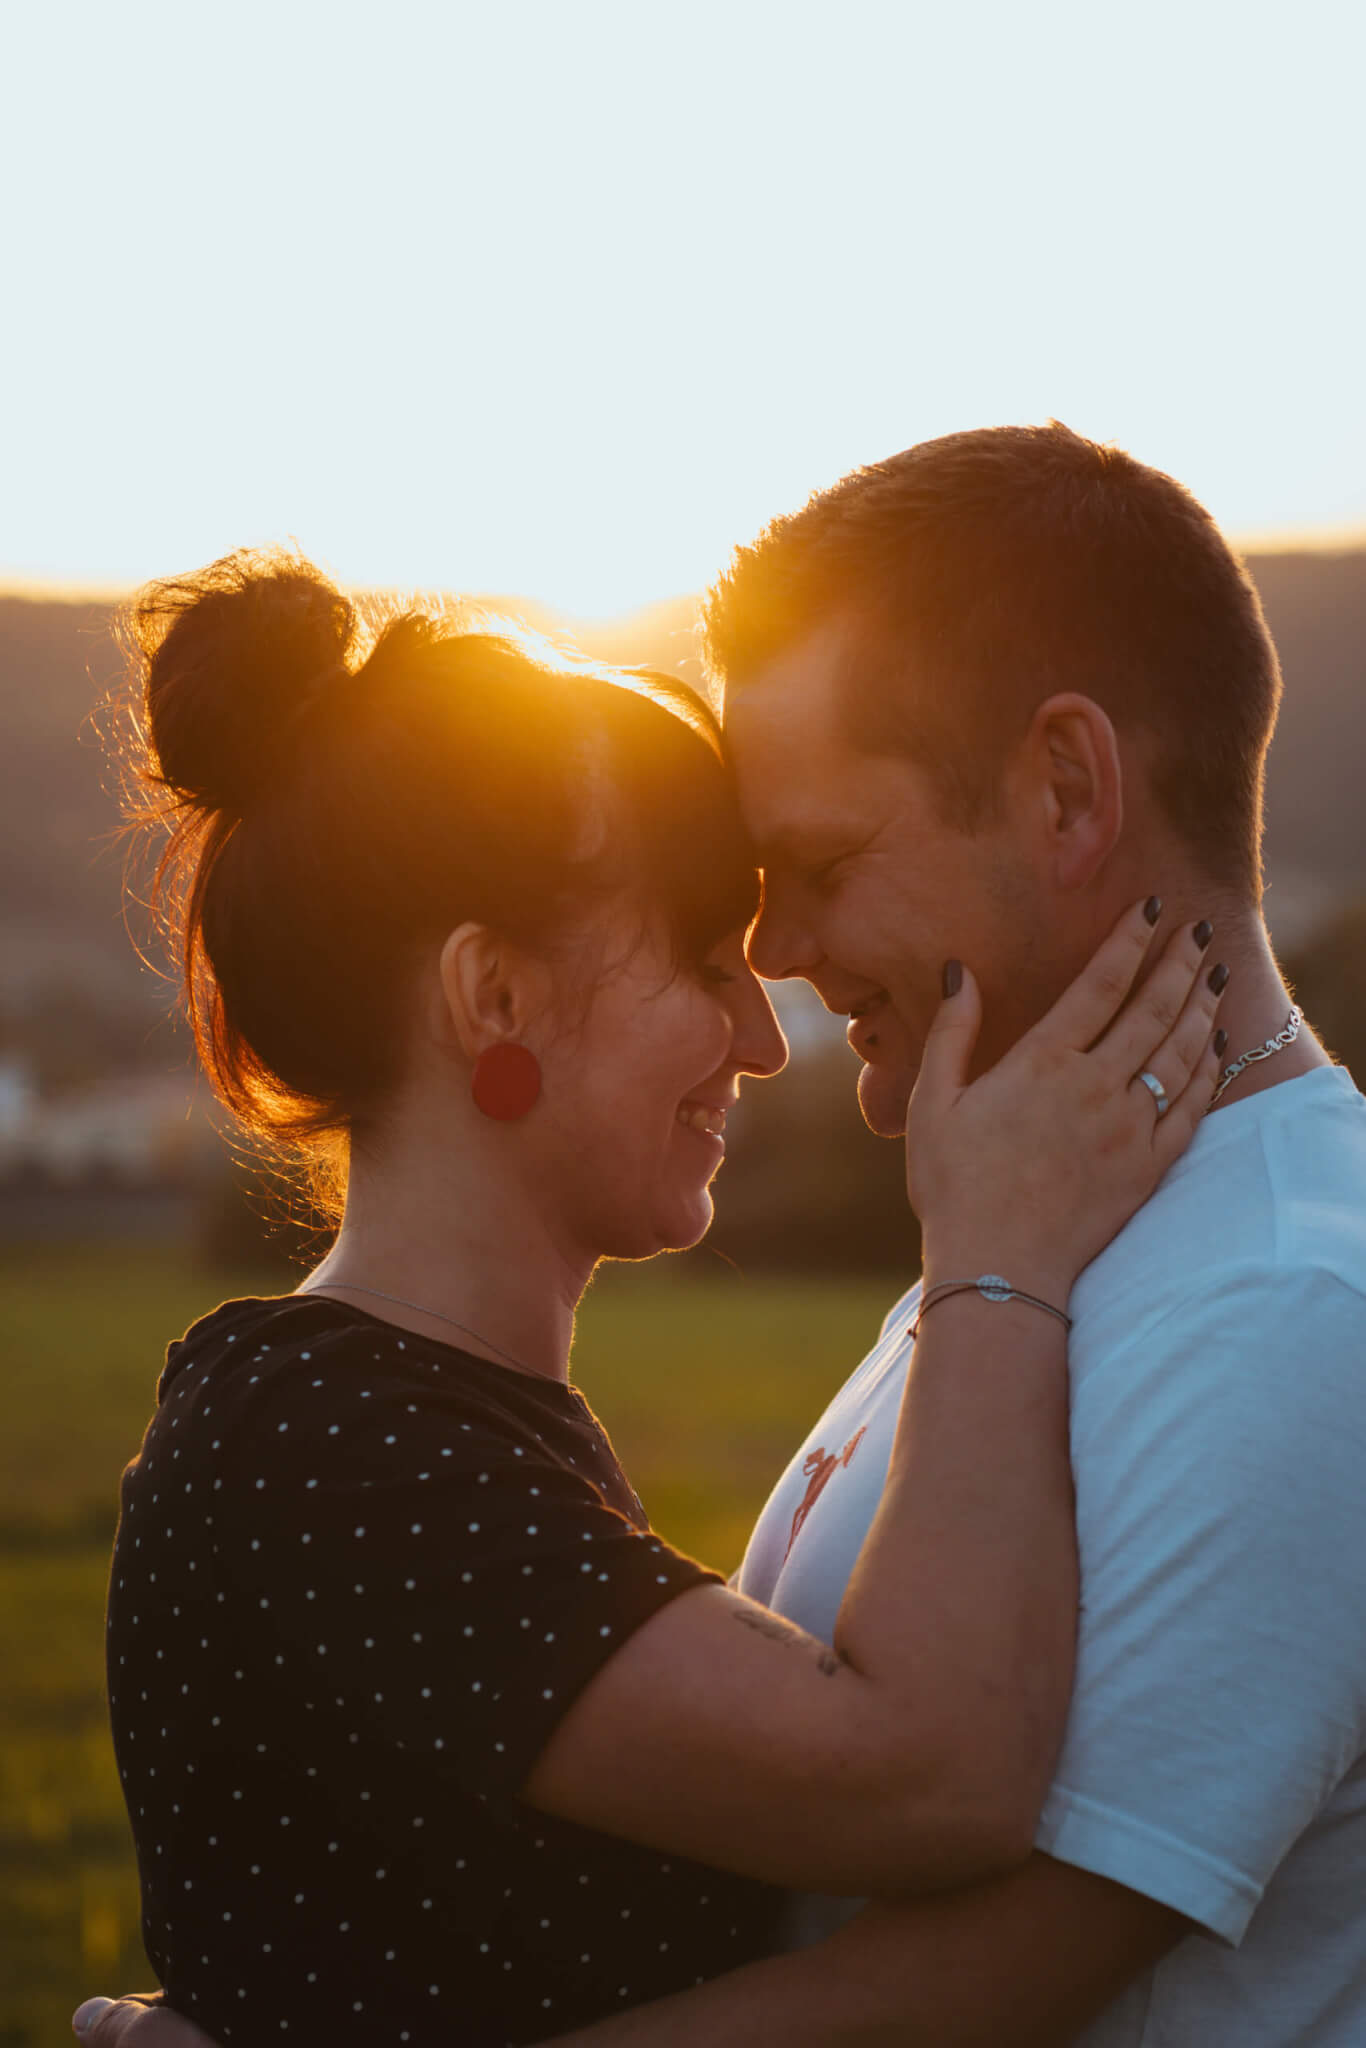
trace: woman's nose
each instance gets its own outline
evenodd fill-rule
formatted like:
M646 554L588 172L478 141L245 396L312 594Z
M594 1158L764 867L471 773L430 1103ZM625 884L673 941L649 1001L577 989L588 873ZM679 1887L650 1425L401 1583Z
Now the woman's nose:
M767 992L753 975L745 977L740 998L735 1008L731 1061L737 1070L760 1077L769 1077L781 1071L788 1059L788 1045Z

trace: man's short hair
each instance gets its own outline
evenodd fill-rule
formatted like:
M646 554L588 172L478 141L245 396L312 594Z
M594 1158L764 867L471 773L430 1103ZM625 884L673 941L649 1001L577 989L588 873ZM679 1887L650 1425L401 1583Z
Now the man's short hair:
M1004 763L1041 702L1058 691L1081 691L1103 706L1119 731L1145 739L1155 798L1211 876L1260 898L1263 768L1282 686L1278 662L1255 588L1207 511L1173 478L1052 423L960 433L924 443L846 477L739 549L705 602L704 627L710 671L729 695L744 688L767 664L821 626L844 620L852 629L843 687L846 728L869 751L905 751L929 771L945 821L970 830L991 810Z

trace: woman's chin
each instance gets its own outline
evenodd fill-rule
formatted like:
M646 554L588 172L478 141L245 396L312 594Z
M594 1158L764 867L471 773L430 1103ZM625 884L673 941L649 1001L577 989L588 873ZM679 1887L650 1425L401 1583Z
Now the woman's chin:
M603 1257L619 1260L641 1261L663 1253L690 1249L705 1237L713 1221L714 1209L709 1189L704 1188L687 1203L677 1202L656 1210L647 1221L638 1216L622 1227L616 1243L605 1251Z
M670 1240L665 1249L679 1251L689 1249L701 1242L707 1234L714 1219L714 1207L709 1190L704 1190L691 1218Z

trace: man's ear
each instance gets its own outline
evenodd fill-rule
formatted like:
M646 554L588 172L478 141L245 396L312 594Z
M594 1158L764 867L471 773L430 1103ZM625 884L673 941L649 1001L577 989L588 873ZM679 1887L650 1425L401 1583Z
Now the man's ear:
M1117 845L1123 825L1123 779L1119 747L1113 724L1101 706L1083 693L1068 692L1049 697L1036 711L1022 750L1021 767L1036 829L1042 837L1044 858L1059 889L1074 890L1089 884Z
M472 1062L487 1048L502 1041L521 1038L531 1020L543 1007L548 994L545 969L504 937L483 924L467 922L452 930L442 945L439 961L441 1035L457 1043L466 1058Z

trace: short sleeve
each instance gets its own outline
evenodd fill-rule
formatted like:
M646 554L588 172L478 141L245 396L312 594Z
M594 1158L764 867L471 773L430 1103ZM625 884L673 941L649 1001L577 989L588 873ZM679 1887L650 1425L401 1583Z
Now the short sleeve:
M1073 1411L1083 1603L1077 1681L1063 1753L1036 1840L1040 1849L1168 1904L1227 1942L1238 1942L1271 1876L1361 1752L1366 1731L1366 1605L1360 1584L1366 1519L1366 1301L1329 1271L1272 1272L1248 1266L1212 1276L1210 1288L1091 1369L1097 1383Z
M263 1647L283 1667L282 1682L297 1687L299 1659L318 1715L333 1718L348 1740L410 1749L477 1789L516 1792L561 1717L591 1678L639 1626L680 1593L717 1577L609 1507L591 1481L566 1468L528 1435L462 1416L460 1405L382 1384L341 1388L338 1374L307 1383L299 1376L257 1401L250 1437L239 1436L220 1500L218 1570L253 1610ZM302 1384L317 1407L299 1405Z

